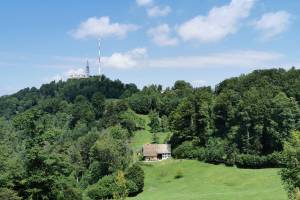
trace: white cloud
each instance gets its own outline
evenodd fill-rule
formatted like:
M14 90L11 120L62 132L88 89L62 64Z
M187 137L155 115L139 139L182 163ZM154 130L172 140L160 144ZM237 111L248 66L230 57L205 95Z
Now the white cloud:
M276 53L267 52L259 51L231 51L233 52L220 53L208 55L194 56L184 56L154 59L148 61L148 67L160 67L164 68L168 67L173 68L230 68L235 67L239 68L268 67L274 67L274 62L279 60L283 55Z
M160 17L167 16L171 11L171 7L169 6L161 6L163 7L157 6L153 6L155 7L152 7L148 9L147 10L147 15L150 17Z
M147 55L147 49L145 48L137 48L130 51L123 53L113 53L111 56L102 58L103 65L106 67L118 68L119 69L124 69L136 67L142 67L140 66L139 66L146 57Z
M288 27L290 23L291 18L291 14L285 11L279 11L277 12L272 12L264 14L261 18L253 23L253 26L258 30L262 31L263 33L263 37L264 39L268 39L273 37L285 31Z
M215 69L238 68L261 68L282 66L283 67L287 66L282 59L284 57L282 54L271 52L247 50L233 51L218 53L204 55L184 56L178 56L158 58L152 58L148 56L146 48L136 48L126 52L116 52L109 56L102 57L102 67L109 68L121 69L144 68L181 68L185 69L190 68L206 68ZM74 67L70 67L68 71L62 77L67 77L71 74L84 74L84 68L76 69L71 69ZM72 66L83 66L84 63L82 58L78 58L78 63L74 62L62 61L61 65ZM90 58L92 68L97 65L96 59ZM75 57L70 60L77 60ZM68 56L66 60L70 58ZM294 65L290 65L289 67Z
M137 5L140 6L149 6L153 4L153 0L136 0Z
M133 24L128 24L112 23L110 22L110 18L106 16L98 18L96 17L92 17L83 22L79 25L77 29L73 30L70 32L73 37L77 39L81 39L91 37L97 37L95 38L104 37L115 36L120 38L124 37L131 31L136 31L138 28L138 26Z
M213 42L218 41L222 39L231 34L233 34L237 31L241 21L249 16L252 7L253 7L255 0L231 0L230 4L220 7L215 7L210 10L207 16L202 16L200 15L193 18L180 25L178 29L178 33L184 41L193 40L197 40L201 42Z
M152 37L152 39L157 45L162 46L173 46L178 44L178 40L176 37L172 37L170 36L171 32L171 30L168 24L162 24L158 26L150 29L148 31L148 35Z

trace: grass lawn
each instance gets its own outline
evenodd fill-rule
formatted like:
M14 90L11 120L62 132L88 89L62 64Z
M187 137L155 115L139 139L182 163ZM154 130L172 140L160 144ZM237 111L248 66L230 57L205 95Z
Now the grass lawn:
M168 161L149 163L143 163L143 168L145 172L145 185L144 192L136 197L128 199L135 200L287 200L286 194L281 184L280 177L278 174L278 169L239 169L232 167L226 167L223 165L215 165L203 163L198 161L186 160L168 160ZM178 171L182 171L183 177L178 179L174 179Z

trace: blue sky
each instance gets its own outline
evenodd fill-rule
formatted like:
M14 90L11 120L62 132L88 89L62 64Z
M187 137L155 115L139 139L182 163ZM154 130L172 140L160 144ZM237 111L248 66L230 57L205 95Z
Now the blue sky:
M91 0L87 1L71 0L61 1L55 0L47 1L29 0L23 1L9 0L1 2L0 11L0 95L8 94L25 87L38 86L51 80L66 79L70 73L79 73L85 66L86 60L89 59L92 73L95 74L97 70L97 39L101 38L102 61L103 73L113 79L119 79L125 82L134 82L140 87L154 83L169 86L177 80L187 80L196 86L209 85L213 86L224 79L260 68L280 67L287 68L294 66L298 67L300 63L300 52L298 48L300 41L300 23L299 18L300 4L298 0L177 0Z

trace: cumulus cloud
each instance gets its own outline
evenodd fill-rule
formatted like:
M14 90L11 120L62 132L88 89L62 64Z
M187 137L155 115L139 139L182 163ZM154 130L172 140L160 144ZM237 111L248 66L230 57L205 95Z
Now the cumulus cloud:
M185 56L179 56L159 58L150 58L147 53L147 48L137 48L126 52L122 52L114 53L110 56L102 58L103 66L106 67L121 69L140 68L224 68L253 68L258 67L262 68L267 67L274 67L283 56L282 54L270 52L246 50L234 51L219 53L205 55Z
M123 53L117 52L119 53L113 53L111 56L102 58L103 62L103 64L105 67L109 67L121 69L133 68L134 67L139 67L139 65L143 62L147 55L147 49L145 48L137 48L130 51Z
M180 25L178 28L178 33L184 41L193 40L197 40L201 42L213 42L218 41L222 39L231 34L234 34L238 29L241 21L249 16L252 7L253 7L255 0L231 0L230 4L219 7L215 7L210 10L207 16L202 16L200 15L193 18Z
M102 57L102 67L109 68L121 69L144 68L224 68L258 68L271 67L278 66L278 63L282 62L283 55L278 53L261 51L246 50L234 51L210 54L205 55L183 56L179 56L156 58L152 58L148 56L147 48L136 48L125 52L116 52L109 56ZM72 74L84 74L84 68L74 69L71 66L68 71L62 77L68 77ZM70 62L72 63L62 61L62 65L83 66L82 57L81 61L76 64L75 62ZM91 67L98 65L95 58L93 62L91 58Z
M150 29L148 30L148 34L157 45L162 46L173 46L178 44L178 39L175 37L171 37L171 30L168 24L162 24L158 26Z
M115 36L120 38L125 37L128 33L129 32L138 30L138 26L133 24L127 24L113 23L111 22L109 17L105 16L103 17L98 18L96 17L92 17L83 22L79 25L77 29L73 30L70 32L73 37L77 39L81 39L85 38L94 37L98 38L101 37Z
M150 17L160 17L167 16L171 11L171 7L169 6L155 6L153 7L152 7L148 9L147 10L147 15Z
M164 68L168 67L177 68L230 68L235 67L239 68L268 67L272 67L275 61L277 61L284 56L283 55L276 53L260 51L231 51L233 52L220 53L208 55L192 56L184 56L154 59L148 61L148 67L160 67Z
M265 39L268 39L278 35L279 34L287 30L287 29L290 24L291 18L291 14L285 11L277 11L279 12L274 12L266 13L258 20L254 21L253 25L257 30L262 31L264 40Z
M140 6L149 6L153 4L153 0L136 0L137 5Z

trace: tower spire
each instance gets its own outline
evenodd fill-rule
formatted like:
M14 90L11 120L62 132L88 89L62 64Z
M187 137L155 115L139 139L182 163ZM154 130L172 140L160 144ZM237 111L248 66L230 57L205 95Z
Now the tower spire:
M101 76L101 54L100 43L100 39L98 39L98 75Z
M87 59L86 68L86 76L87 78L90 77L90 71L89 62Z

